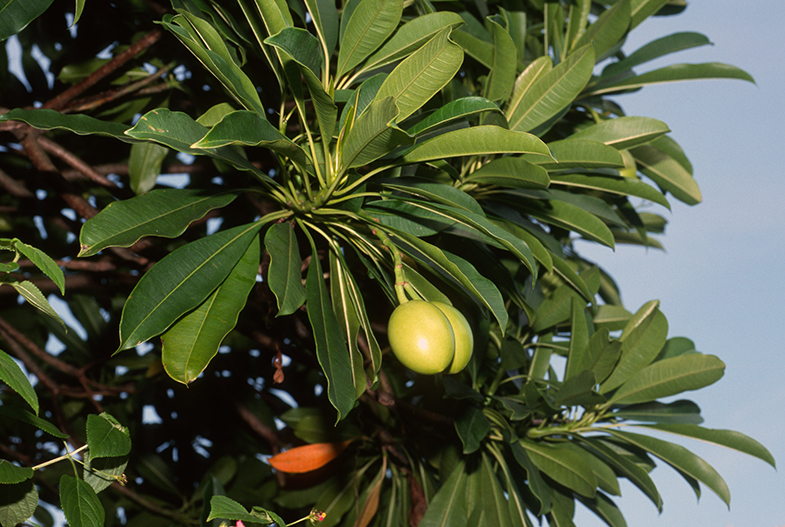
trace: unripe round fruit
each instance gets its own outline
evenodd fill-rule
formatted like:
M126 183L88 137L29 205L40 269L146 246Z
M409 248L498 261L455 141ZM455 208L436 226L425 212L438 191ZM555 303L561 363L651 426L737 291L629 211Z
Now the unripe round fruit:
M443 371L453 362L455 346L452 328L448 319L439 308L427 302L419 300L412 300L398 306L392 313L388 322L388 338L392 351L402 364L413 371L423 374L435 374Z
M468 363L471 357L473 349L473 334L470 326L463 314L454 307L445 303L439 302L430 303L441 310L447 318L452 328L455 343L454 358L447 373L454 374L463 370Z

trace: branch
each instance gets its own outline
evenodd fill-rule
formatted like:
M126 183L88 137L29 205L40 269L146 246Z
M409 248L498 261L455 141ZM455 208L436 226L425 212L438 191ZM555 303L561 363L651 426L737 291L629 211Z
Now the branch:
M116 184L97 172L92 167L75 155L57 143L41 135L37 140L41 147L47 152L59 158L69 165L85 177L97 183L102 186L112 188L118 188Z

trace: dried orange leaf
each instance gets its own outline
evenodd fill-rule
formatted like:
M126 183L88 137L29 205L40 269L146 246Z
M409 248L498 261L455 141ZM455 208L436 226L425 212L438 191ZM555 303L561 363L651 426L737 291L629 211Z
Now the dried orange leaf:
M293 448L269 458L269 464L279 471L290 473L306 473L320 468L338 456L347 447L351 440L332 443L316 443Z

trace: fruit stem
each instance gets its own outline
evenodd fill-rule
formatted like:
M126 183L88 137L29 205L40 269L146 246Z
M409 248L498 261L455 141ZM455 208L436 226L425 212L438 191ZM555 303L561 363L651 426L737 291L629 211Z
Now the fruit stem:
M377 228L372 231L378 237L381 242L390 252L393 258L395 282L395 292L400 305L410 301L405 292L407 288L411 289L410 284L406 281L403 269L403 265L400 251L397 247L381 229Z

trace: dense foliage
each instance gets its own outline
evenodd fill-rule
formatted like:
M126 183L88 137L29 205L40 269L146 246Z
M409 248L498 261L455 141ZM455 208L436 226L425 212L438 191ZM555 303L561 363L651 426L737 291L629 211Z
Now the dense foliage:
M610 247L628 242L658 248L670 198L694 205L702 199L687 158L659 119L626 116L613 97L651 84L703 78L753 79L726 64L676 64L640 73L651 60L710 42L700 33L672 33L626 56L620 49L627 34L651 16L679 14L682 0L557 1L301 0L172 0L172 6L140 0L67 5L49 0L11 0L0 15L0 37L20 44L23 80L4 65L0 70L0 230L0 300L0 416L0 525L10 527L31 517L48 526L53 518L39 502L62 508L70 525L217 525L222 519L283 526L300 518L327 526L529 526L544 519L552 526L570 526L578 502L615 527L627 525L612 498L626 477L660 509L664 502L649 472L660 462L677 470L698 496L705 485L728 504L731 494L718 472L687 449L649 434L655 430L724 445L775 464L766 448L739 432L703 428L698 405L675 396L717 382L725 368L719 357L698 352L688 338L671 336L657 300L627 309L612 278L574 250L577 238ZM429 373L406 356L423 338L448 356ZM395 307L422 300L404 322L386 325ZM433 321L439 326L413 342L413 327ZM474 350L466 367L452 366L466 344Z

